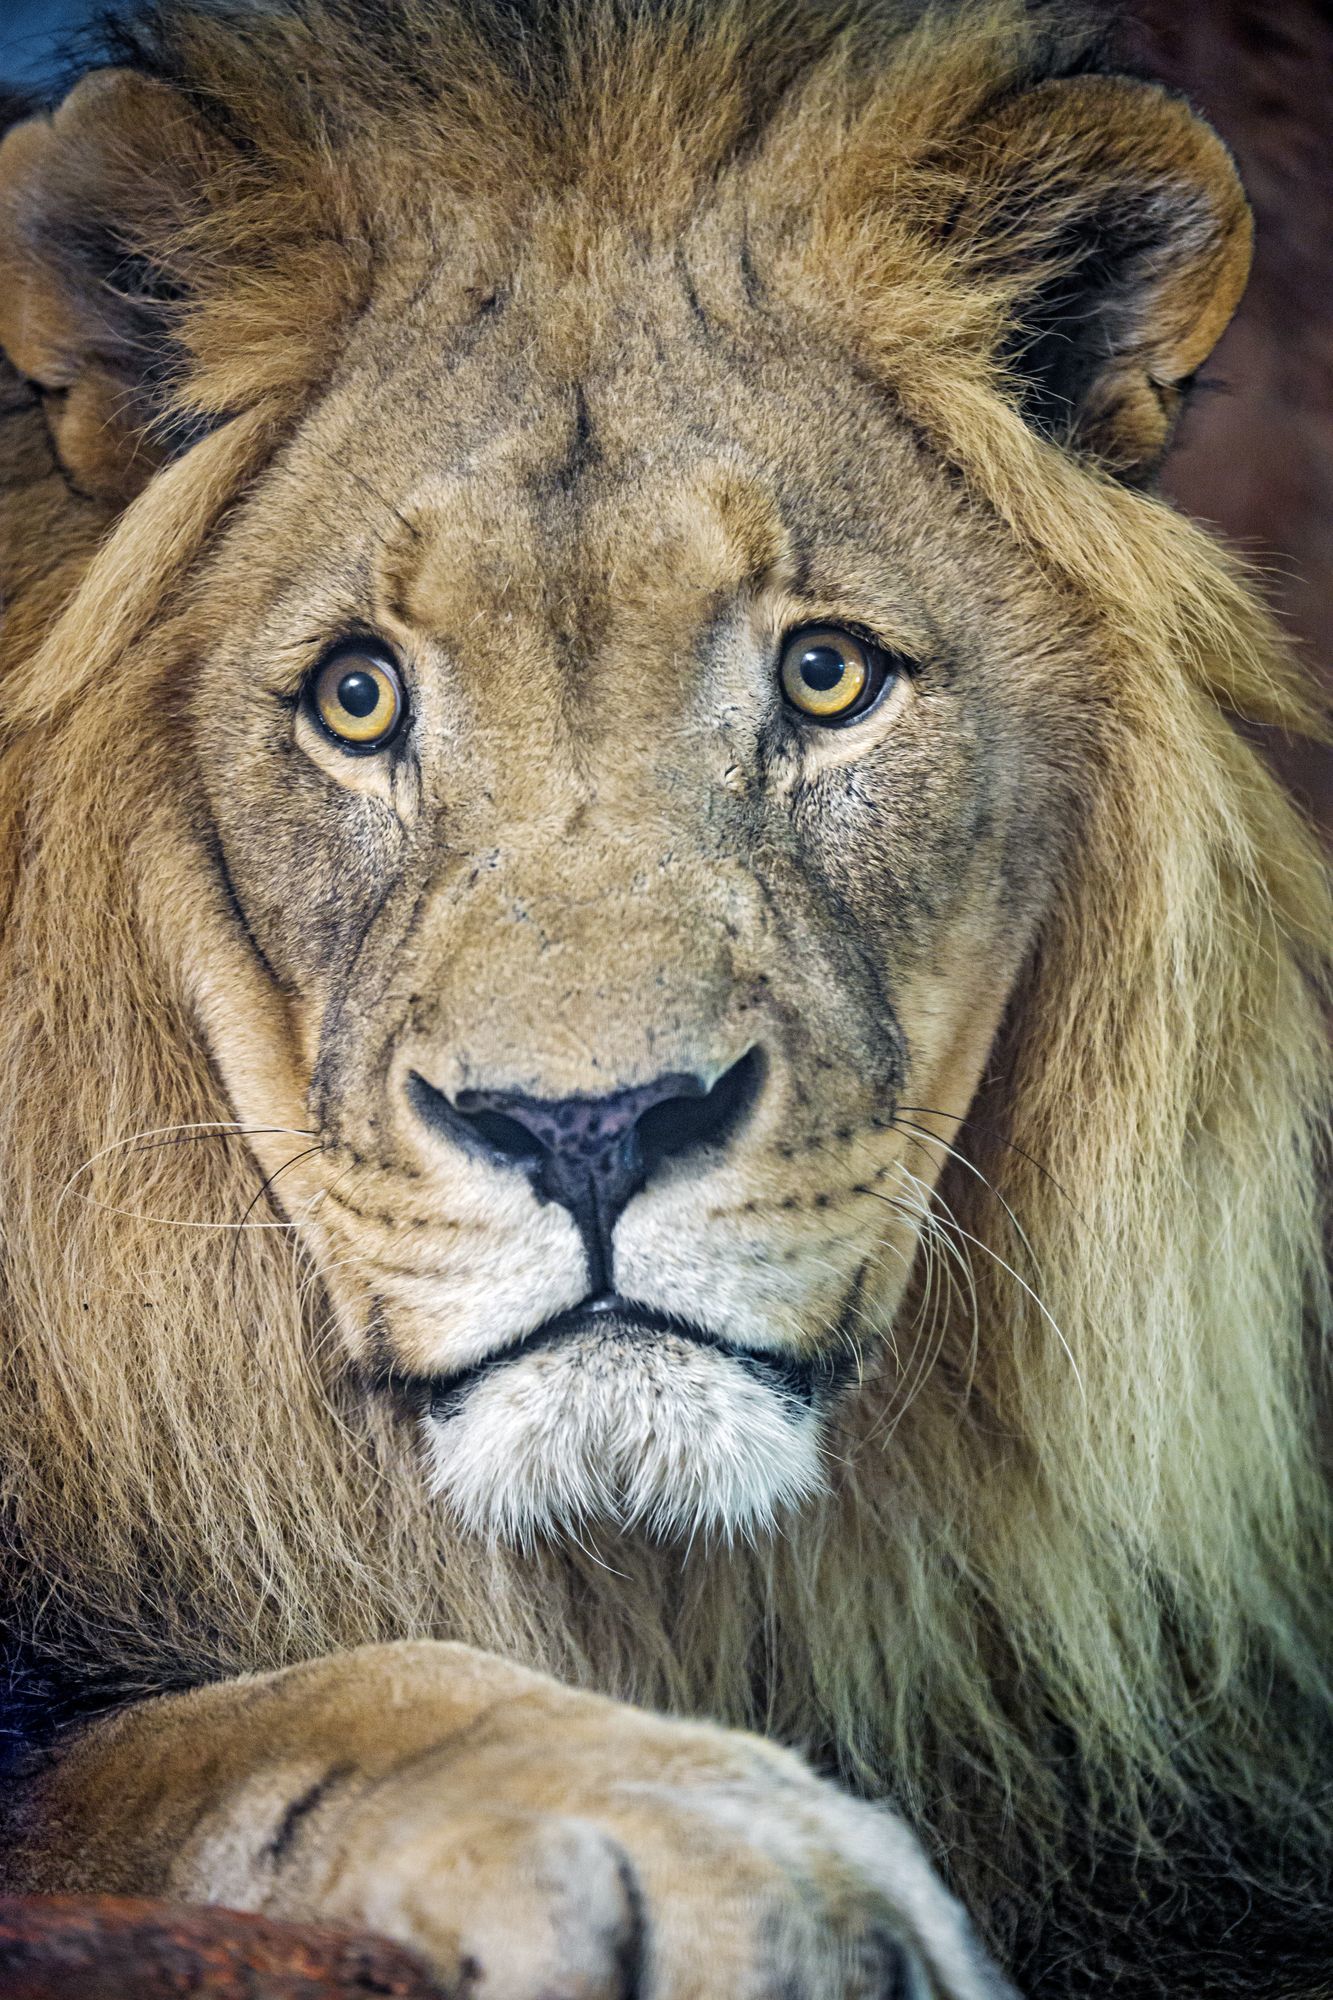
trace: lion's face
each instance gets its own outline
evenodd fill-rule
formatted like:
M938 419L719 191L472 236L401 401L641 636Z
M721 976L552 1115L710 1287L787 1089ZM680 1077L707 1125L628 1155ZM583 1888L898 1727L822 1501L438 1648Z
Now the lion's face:
M308 1128L320 1151L281 1174L278 1198L314 1248L346 1343L368 1373L417 1398L438 1485L472 1520L525 1532L598 1507L676 1527L750 1525L819 1483L822 1433L845 1379L873 1360L901 1297L944 1141L965 1111L1050 881L1078 747L1077 717L1056 687L1091 677L1062 656L1058 614L1015 549L969 514L881 393L772 300L746 304L741 269L714 248L695 272L618 257L619 282L592 325L586 289L524 270L480 298L439 287L394 328L368 327L327 414L315 415L220 551L209 588L226 632L192 690L192 723L225 871L266 976L287 995L289 1114L269 1094L274 1048L257 1063L249 1008L215 1012L216 1054L245 1121ZM859 670L836 646L844 630L882 648L876 679L835 725L803 713L782 685L791 634L813 633L816 678ZM340 689L375 729L403 713L382 749L336 739L367 724L340 703ZM271 1172L300 1144L281 1136L262 1149Z
M1117 734L1147 703L1114 600L1048 547L1074 490L1145 479L1245 277L1249 223L1229 162L1183 105L1115 79L1068 77L1007 97L985 81L1018 18L931 41L939 130L900 115L921 91L911 35L856 79L815 23L756 71L743 38L674 51L635 29L598 84L568 76L555 127L495 55L439 0L439 99L428 120L388 114L358 66L325 77L338 116L270 87L261 17L247 23L237 126L155 79L96 77L5 141L0 195L0 341L45 398L52 441L83 486L131 510L124 535L184 583L150 643L127 639L120 674L159 675L141 716L175 816L151 897L161 943L264 1175L263 1189L309 1253L332 1337L370 1395L391 1394L420 1420L435 1484L466 1524L523 1538L598 1514L672 1531L748 1531L819 1487L844 1396L869 1373L904 1404L932 1364L930 1327L902 1308L938 1177L1048 908L1056 911ZM224 525L198 526L209 473L250 436L269 450L212 495ZM116 705L85 700L80 718L111 742ZM98 588L119 618L114 548Z

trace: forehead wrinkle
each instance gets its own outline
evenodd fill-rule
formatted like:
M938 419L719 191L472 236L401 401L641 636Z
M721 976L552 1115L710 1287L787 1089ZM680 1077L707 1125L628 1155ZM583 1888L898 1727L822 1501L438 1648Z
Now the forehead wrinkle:
M582 379L575 379L563 393L553 392L552 403L558 407L562 402L567 410L567 428L563 439L553 442L548 461L535 465L529 477L529 485L537 508L544 502L574 502L590 478L603 468L603 453L591 411L587 386Z
M447 715L462 694L470 726L484 721L487 744L516 770L525 769L538 748L550 774L560 769L562 787L583 785L578 666L592 655L603 620L601 603L570 578L586 579L590 565L567 548L561 561L549 539L533 532L527 497L510 483L493 492L471 478L453 480L416 504L412 534L388 540L382 547L379 575L381 599L408 630L429 640L449 661L444 686L429 697ZM522 684L522 701L514 707L514 686Z
M587 518L588 541L596 546L616 609L649 612L668 603L713 604L754 590L773 567L790 559L790 540L765 474L738 464L727 450L721 456L689 459L683 466L659 455L636 454L627 461Z
M730 463L709 474L705 492L725 550L725 563L734 574L738 587L753 587L790 554L791 538L779 501L767 480Z
M388 536L381 546L376 566L378 597L404 625L437 637L469 633L480 616L532 615L544 600L546 571L525 510L505 506L502 497L473 479L454 479L412 509L411 531Z
M406 521L387 529L378 566L383 600L407 626L477 645L478 622L518 616L530 632L544 628L565 679L579 686L614 630L617 652L634 628L639 650L712 623L728 602L778 591L836 609L895 612L896 593L884 571L884 552L848 535L781 449L775 463L760 437L732 435L721 420L711 434L644 435L644 408L632 365L582 383L548 384L500 435L490 431L462 467L438 474L406 500Z
M812 607L825 607L828 616L864 617L868 623L880 621L889 628L882 635L919 650L936 642L934 623L916 594L906 597L891 567L889 551L899 540L893 533L867 536L865 520L839 506L830 509L826 492L776 476L773 485L773 504L780 517L784 544L780 555L755 582L755 595L786 600L794 616L810 616Z

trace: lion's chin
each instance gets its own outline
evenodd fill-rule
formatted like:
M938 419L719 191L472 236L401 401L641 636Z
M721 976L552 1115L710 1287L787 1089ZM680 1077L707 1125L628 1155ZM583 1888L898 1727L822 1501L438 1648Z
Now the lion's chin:
M520 1546L575 1536L594 1521L672 1541L702 1535L755 1538L772 1530L784 1514L817 1496L825 1486L820 1447L823 1425L815 1403L778 1371L679 1334L620 1326L572 1331L553 1344L514 1351L475 1376L424 1420L432 1486L467 1531Z

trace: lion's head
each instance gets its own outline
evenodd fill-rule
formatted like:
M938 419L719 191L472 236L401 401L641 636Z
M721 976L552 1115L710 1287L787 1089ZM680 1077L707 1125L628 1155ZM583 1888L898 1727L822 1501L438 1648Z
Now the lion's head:
M1308 1548L1322 1532L1304 1328L1319 1301L1314 1156L1328 1089L1317 1011L1328 911L1317 853L1231 718L1301 723L1303 703L1263 614L1219 554L1149 489L1179 402L1233 309L1248 267L1248 214L1224 149L1177 99L1100 71L1085 33L1002 5L942 14L871 0L833 22L750 6L570 11L537 21L446 0L367 7L296 0L251 10L172 5L0 153L0 337L17 371L5 513L3 1124L13 1589L23 1619L105 1659L247 1664L389 1630L465 1630L614 1683L746 1715L756 1699L855 1763L913 1769L912 1723L997 1765L1041 1762L1023 1701L1101 1755L1156 1765L1163 1678L1306 1660Z

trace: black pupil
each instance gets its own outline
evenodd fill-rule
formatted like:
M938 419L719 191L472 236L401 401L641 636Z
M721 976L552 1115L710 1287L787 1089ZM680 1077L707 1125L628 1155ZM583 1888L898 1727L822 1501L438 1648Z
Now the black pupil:
M363 719L373 713L381 699L381 690L378 682L372 674L363 670L353 670L338 683L337 698L340 706L353 716Z
M802 655L800 662L800 676L807 686L818 692L828 692L846 675L847 661L836 649L826 646L817 646L811 648Z

